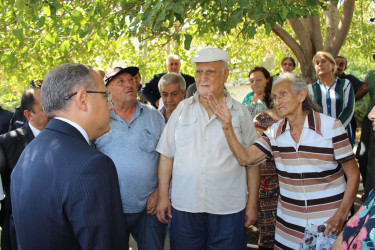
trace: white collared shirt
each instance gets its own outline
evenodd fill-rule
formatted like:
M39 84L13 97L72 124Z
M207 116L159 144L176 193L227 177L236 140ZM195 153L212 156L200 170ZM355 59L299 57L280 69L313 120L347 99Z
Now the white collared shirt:
M74 127L80 132L87 142L88 144L89 142L89 138L87 132L78 124L68 119L61 117L55 117L53 118L58 119L67 123Z
M222 129L222 121L214 115L209 119L207 112L199 101L198 91L193 97L183 100L172 114L160 139L156 150L167 157L173 159L173 166L171 188L171 194L172 206L177 210L194 213L201 212L216 214L229 214L239 212L245 208L247 200L247 190L246 171L245 167L240 165L231 152ZM232 124L237 137L242 145L246 147L250 146L257 137L250 113L245 106L236 101L226 92L227 98L226 103L232 114Z
M36 137L37 137L41 131L42 130L40 130L36 128L29 122L28 123L28 124L35 138Z

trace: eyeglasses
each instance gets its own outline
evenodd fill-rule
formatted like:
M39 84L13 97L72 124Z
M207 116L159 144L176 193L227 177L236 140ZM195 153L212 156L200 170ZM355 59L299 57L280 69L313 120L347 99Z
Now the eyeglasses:
M107 91L86 91L86 93L94 93L101 94L105 95L107 103L113 104L112 103L112 96L111 92ZM78 93L79 92L75 92L71 94L64 97L64 100L68 100L72 97Z

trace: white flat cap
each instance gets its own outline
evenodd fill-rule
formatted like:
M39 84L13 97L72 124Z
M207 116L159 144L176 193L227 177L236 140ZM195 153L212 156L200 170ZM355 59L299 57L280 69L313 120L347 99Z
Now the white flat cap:
M222 50L217 48L213 48L209 47L210 48L206 48L202 49L196 53L191 61L191 62L195 63L202 62L206 62L223 61L228 62L229 60L229 56L226 52Z

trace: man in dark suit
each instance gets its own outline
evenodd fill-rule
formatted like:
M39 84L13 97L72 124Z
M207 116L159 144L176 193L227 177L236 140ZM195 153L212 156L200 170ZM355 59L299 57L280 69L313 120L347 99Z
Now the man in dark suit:
M14 113L8 110L4 109L0 106L0 134L2 134L8 132L9 126L10 121Z
M112 160L89 145L89 141L109 131L110 127L110 112L113 108L108 92L100 75L89 66L80 64L62 64L48 72L43 83L41 96L43 109L48 117L52 118L46 128L25 148L11 176L11 191L14 222L17 234L18 246L22 249L125 249L129 246L123 239L126 232L123 221L122 207L116 170Z
M12 226L8 223L13 223L9 221L11 213L10 184L10 175L26 145L30 143L39 133L39 132L45 128L49 121L42 108L41 101L41 92L40 88L31 88L24 92L21 99L21 108L27 121L22 127L11 131L0 136L0 171L6 196L4 200L2 200L2 208L0 218L0 222L2 227L1 240L1 250L11 249L15 249L16 243L15 233L13 229L10 233Z
M162 76L166 74L167 73L160 73L155 75L154 75L152 79L142 87L141 91L143 94L154 107L157 108L159 107L159 101L161 96L158 87L159 80L160 80ZM181 65L180 58L176 55L170 55L169 57L168 55L166 62L166 66L169 74L170 73L174 73L181 74L185 80L186 84L186 89L188 88L190 84L195 83L195 79L191 76L186 74L180 73L180 69Z

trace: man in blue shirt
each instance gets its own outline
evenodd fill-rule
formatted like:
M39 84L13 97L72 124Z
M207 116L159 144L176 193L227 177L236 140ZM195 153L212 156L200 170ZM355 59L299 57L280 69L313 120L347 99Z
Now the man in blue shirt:
M141 103L137 101L137 85L133 78L136 74L133 67L124 68L116 67L106 75L105 82L108 90L111 91L115 109L111 113L111 128L109 132L98 138L95 142L97 149L107 155L114 161L117 170L123 207L124 217L124 222L128 230L128 234L123 236L128 239L130 232L136 241L139 249L163 249L166 233L166 226L158 221L155 215L156 211L157 193L157 171L159 154L155 149L165 125L164 120L160 113L151 106Z

